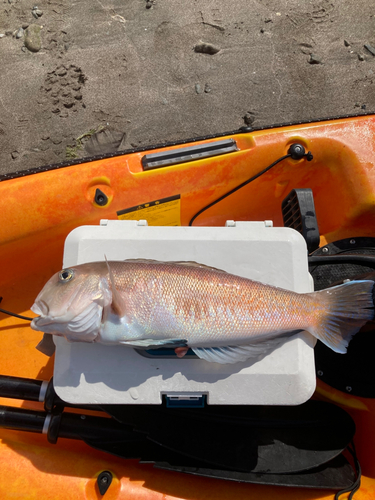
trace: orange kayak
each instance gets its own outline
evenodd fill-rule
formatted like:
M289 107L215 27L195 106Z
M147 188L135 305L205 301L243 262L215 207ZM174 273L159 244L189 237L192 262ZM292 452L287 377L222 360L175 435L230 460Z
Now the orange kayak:
M126 152L2 176L0 180L1 308L28 317L33 316L30 308L45 282L62 267L65 239L72 230L82 225L98 225L101 220L148 220L149 225L174 226L223 226L226 221L257 221L272 220L274 227L284 226L281 203L293 189L312 189L320 236L317 254L324 257L324 247L330 254L338 241L356 247L356 240L369 241L374 237L375 197L375 114L254 131L247 131L141 151ZM114 499L227 499L333 499L338 488L327 488L315 485L287 487L282 485L245 482L242 476L231 475L232 480L222 480L219 473L207 477L186 466L187 475L167 467L163 469L136 459L127 459L93 448L82 440L56 435L55 443L48 441L45 419L49 409L52 420L59 407L46 409L42 402L22 395L22 391L5 394L0 377L0 403L4 417L0 422L0 462L3 479L0 483L0 497ZM324 370L317 365L318 379L313 400L345 410L355 424L356 455L362 470L361 486L354 496L361 500L375 498L375 391L352 389L349 382L335 383L323 376ZM30 329L28 321L0 313L2 347L0 354L0 374L5 377L47 381L53 376L54 356L48 357L35 349L42 335ZM90 417L109 420L110 416L97 408L67 408L63 412L91 422ZM299 144L312 153L313 159L287 157L292 144ZM16 423L28 413L29 431ZM284 156L287 156L261 175L256 175ZM352 464L352 457L346 451L345 455ZM13 421L4 418L6 410ZM99 491L101 479L105 492ZM348 498L348 492L339 498Z

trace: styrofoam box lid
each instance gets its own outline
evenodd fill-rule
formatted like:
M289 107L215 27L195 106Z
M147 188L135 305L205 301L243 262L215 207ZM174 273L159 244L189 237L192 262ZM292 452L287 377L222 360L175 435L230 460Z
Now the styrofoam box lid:
M160 404L164 395L206 395L208 404L241 404L298 405L309 399L315 388L314 345L316 340L308 333L303 331L257 362L250 361L234 364L218 364L195 358L168 359L156 357L144 357L133 349L122 345L111 346L94 343L69 343L63 338L55 337L56 348L54 383L57 394L66 402L77 404ZM88 262L108 260L122 260L132 258L148 258L164 261L194 261L225 270L231 273L298 292L313 291L313 282L308 270L306 242L298 232L290 228L272 227L272 222L227 222L226 227L148 227L146 221L133 221L105 220L98 226L81 226L72 231L66 239L63 268Z

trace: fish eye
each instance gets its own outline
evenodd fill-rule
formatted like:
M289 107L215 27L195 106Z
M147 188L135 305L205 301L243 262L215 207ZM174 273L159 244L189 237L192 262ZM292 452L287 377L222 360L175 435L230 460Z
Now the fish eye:
M62 282L67 282L71 280L74 276L74 271L71 269L63 269L63 270L59 272L59 280Z

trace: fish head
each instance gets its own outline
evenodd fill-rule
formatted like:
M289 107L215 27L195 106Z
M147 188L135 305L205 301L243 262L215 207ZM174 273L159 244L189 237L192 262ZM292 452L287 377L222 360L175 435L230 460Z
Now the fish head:
M98 334L102 319L103 308L111 303L111 293L105 275L102 271L102 263L92 263L64 269L52 276L36 298L31 310L39 316L31 321L31 329L66 337L66 340L90 342L94 341Z

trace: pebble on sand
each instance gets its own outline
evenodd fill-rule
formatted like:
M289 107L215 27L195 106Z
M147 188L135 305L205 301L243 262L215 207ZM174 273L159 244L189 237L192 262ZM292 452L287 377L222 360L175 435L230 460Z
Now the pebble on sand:
M195 83L195 91L197 94L201 94L203 91L201 86L198 82L196 85Z
M199 42L199 43L195 45L194 50L197 53L203 53L213 55L219 52L220 50L221 49L210 43L200 42Z
M243 117L244 123L249 126L252 125L255 120L255 117L253 112L247 112Z
M32 9L32 15L33 15L35 19L37 19L43 15L43 11L38 8L38 6L34 6Z
M38 25L34 24L32 24L26 31L25 41L25 45L29 51L34 52L38 52L41 48L41 31L42 27Z
M320 58L313 54L310 54L309 64L322 64L322 62L321 58Z
M23 28L20 28L16 31L15 35L16 39L19 39L23 37L24 36L24 32Z

